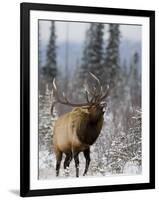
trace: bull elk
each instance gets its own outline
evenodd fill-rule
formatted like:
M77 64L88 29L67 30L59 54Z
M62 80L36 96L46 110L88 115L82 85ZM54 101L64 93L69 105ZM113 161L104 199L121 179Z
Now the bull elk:
M55 123L53 133L53 144L54 150L56 157L56 176L58 176L63 153L66 155L64 163L64 169L68 168L72 158L74 158L76 170L76 177L80 176L79 175L79 153L82 151L86 160L85 169L83 175L86 175L90 162L90 145L94 144L100 133L102 128L103 122L104 109L106 105L105 100L109 93L109 89L108 86L104 93L100 82L98 78L94 74L90 73L90 74L97 82L100 89L95 88L91 91L85 88L85 96L88 103L80 103L78 104L70 102L64 93L62 94L61 99L54 79L53 82L53 91L56 98L56 101L52 103L51 113L55 103L59 103L74 107L71 112L69 112L59 117ZM91 99L90 97L91 94Z

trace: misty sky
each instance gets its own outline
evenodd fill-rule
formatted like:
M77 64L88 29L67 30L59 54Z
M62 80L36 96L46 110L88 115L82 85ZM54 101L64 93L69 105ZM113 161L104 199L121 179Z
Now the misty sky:
M69 41L74 43L80 43L84 42L85 34L85 33L89 26L89 23L71 22L55 22L56 27L57 43L62 43L66 41L66 31L68 28L69 32ZM121 39L135 41L141 41L141 26L133 25L120 25ZM38 23L40 23L40 35L42 43L47 43L49 38L50 30L50 21L46 21L42 20ZM105 27L105 31L104 38L107 39L108 37L108 26L106 23Z

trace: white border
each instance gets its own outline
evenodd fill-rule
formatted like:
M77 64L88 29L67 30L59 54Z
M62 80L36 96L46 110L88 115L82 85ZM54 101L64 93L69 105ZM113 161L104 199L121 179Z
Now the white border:
M128 184L135 183L149 183L149 18L147 17L118 16L114 15L87 14L59 12L35 11L31 11L30 14L30 189L43 189L64 188L85 186L106 185ZM142 118L142 175L128 176L124 175L100 177L73 178L67 179L59 179L55 178L54 180L37 180L38 174L38 118L38 58L38 19L55 20L65 20L72 21L93 22L113 23L132 24L138 24L142 25L142 98L142 113L143 111Z

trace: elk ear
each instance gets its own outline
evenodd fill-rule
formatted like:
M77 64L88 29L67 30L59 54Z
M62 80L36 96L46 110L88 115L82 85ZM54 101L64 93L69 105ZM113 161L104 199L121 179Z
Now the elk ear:
M85 111L85 113L89 114L90 112L89 108L86 108Z
M88 107L88 112L90 113L91 112L94 107L95 109L95 106L92 106Z

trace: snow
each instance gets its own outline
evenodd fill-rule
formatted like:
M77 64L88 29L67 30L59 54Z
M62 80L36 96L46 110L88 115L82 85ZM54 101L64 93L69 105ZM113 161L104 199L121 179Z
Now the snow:
M114 118L113 114L110 109L107 109L104 117L104 121L102 130L100 135L95 143L91 147L91 155L90 153L91 160L87 175L91 177L96 176L118 175L127 174L125 175L141 174L142 172L141 155L142 157L141 144L141 114L140 109L136 111L132 110L131 122L131 126L128 128L127 132L123 131L122 122L119 115L116 127L114 123ZM45 94L39 96L39 163L39 179L42 180L48 179L52 179L56 178L55 170L56 162L55 154L54 154L52 142L53 130L54 123L58 117L58 113L56 109L54 109L52 118L50 114L51 100L50 95L50 91L47 89ZM63 164L65 155L63 155L60 171L60 178L63 177L67 178L70 177L75 177L75 167L74 160L71 161L69 169L65 170L63 168ZM79 155L80 164L79 167L79 174L81 178L85 168L85 159L82 152ZM110 103L108 107L112 107Z
M142 170L141 166L139 166L137 162L130 161L126 163L124 167L123 173L126 174L133 174L133 175L137 174L141 174Z

